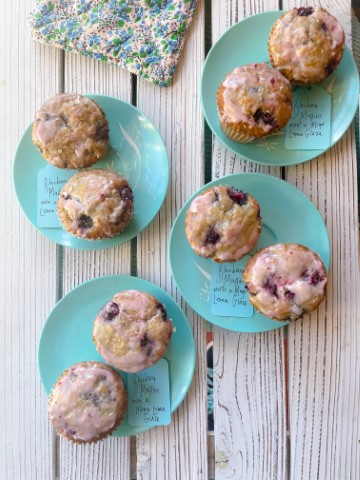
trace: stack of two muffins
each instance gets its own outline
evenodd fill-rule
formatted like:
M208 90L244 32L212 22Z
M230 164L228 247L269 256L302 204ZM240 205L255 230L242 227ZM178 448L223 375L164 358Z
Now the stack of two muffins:
M75 443L94 443L106 437L116 430L124 419L127 410L128 396L123 380L115 368L125 372L137 372L155 364L165 353L173 331L172 322L168 319L165 306L149 293L135 290L129 290L118 293L102 307L94 322L93 337L97 350L108 364L95 361L84 361L74 365L64 371L52 389L49 400L49 417L59 435Z
M325 266L319 255L304 245L290 243L280 243L260 249L247 263L243 273L243 278L248 290L250 302L265 316L279 321L294 320L315 309L324 298L327 280ZM196 196L191 203L186 215L186 235L190 245L196 254L217 262L236 262L252 251L256 246L259 240L262 224L259 205L254 197L232 187L219 185L208 189Z
M292 83L299 85L319 84L337 68L343 56L345 45L345 35L340 23L323 7L300 7L285 12L274 24L268 37L268 50L271 66L266 63L256 63L237 67L228 74L217 90L217 107L220 124L224 132L231 140L241 143L247 143L276 133L288 123L292 114Z
M133 193L127 179L119 173L113 170L101 168L88 169L104 157L109 143L109 128L105 113L99 105L93 100L75 93L66 93L56 95L46 101L36 113L32 129L32 137L35 145L46 160L55 167L65 169L83 169L70 178L60 193L57 206L58 216L64 228L72 235L90 240L95 240L114 237L120 234L130 222L133 212Z
M172 322L168 319L165 306L149 293L135 290L126 290L115 295L100 311L94 322L93 337L97 350L108 364L95 361L84 361L71 366L64 371L52 389L49 400L49 417L58 433L74 443L93 443L110 435L123 422L127 409L128 398L124 383L116 368L126 372L136 372L152 366L164 355L172 334ZM32 131L33 142L47 161L57 168L82 169L72 177L61 190L58 201L58 215L65 229L77 237L92 240L114 237L122 232L131 220L133 212L133 192L126 178L113 170L97 168L89 168L103 157L107 150L109 141L109 128L105 113L95 101L75 93L57 94L45 103L36 113Z

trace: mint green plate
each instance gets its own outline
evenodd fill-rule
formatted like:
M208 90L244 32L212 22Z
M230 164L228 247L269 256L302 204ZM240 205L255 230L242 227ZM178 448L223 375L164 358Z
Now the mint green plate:
M86 95L96 101L105 111L110 126L110 145L105 157L91 168L108 168L116 170L123 174L128 180L134 191L134 216L131 222L119 236L109 239L91 241L74 237L64 230L59 221L59 228L41 228L37 226L37 178L38 170L45 166L50 165L41 155L33 144L31 136L31 125L26 130L18 146L15 156L13 172L14 185L18 200L25 214L31 223L46 237L61 245L83 250L96 250L109 248L123 243L133 238L149 224L161 207L167 191L169 172L169 166L165 147L159 133L151 122L135 107L117 98L101 95ZM59 171L55 166L53 171Z
M115 275L96 278L84 283L73 289L58 302L50 314L43 328L38 349L38 363L41 380L48 395L57 379L65 369L78 362L89 360L104 362L103 358L98 353L92 340L93 323L100 309L115 293L128 289L135 289L149 292L165 305L168 315L172 319L174 331L164 357L169 363L171 413L175 411L184 398L191 384L195 366L195 346L192 331L185 315L173 299L159 287L149 282L139 278L122 275ZM112 436L125 436L138 434L149 429L148 426L130 426L126 418ZM125 383L127 374L120 372Z
M218 139L230 150L242 157L260 164L268 165L289 166L307 161L323 153L327 149L311 150L293 150L285 149L285 139L284 130L265 139L257 141L251 144L240 144L229 139L223 132L220 126L217 113L216 94L218 87L228 73L237 66L241 66L249 63L269 61L267 47L267 42L271 27L283 12L279 11L271 11L251 16L239 22L226 31L212 47L207 56L203 70L201 84L201 98L204 115L209 126ZM358 108L359 80L358 70L351 54L346 46L343 58L337 70L324 81L321 85L332 97L331 135L329 148L337 142L348 128Z
M255 310L253 316L248 318L219 316L211 314L209 301L212 261L196 255L188 243L185 232L185 221L187 211L193 199L201 192L215 185L229 185L249 193L259 202L262 219L262 230L258 244L249 255L252 255L261 248L276 243L300 243L317 252L322 258L327 269L330 262L330 246L328 234L325 225L319 212L308 198L300 191L290 184L273 176L257 173L243 173L223 177L215 180L205 185L188 200L182 208L173 225L169 242L169 260L173 277L183 297L192 308L207 321L223 328L240 332L258 332L276 329L286 324L269 319Z

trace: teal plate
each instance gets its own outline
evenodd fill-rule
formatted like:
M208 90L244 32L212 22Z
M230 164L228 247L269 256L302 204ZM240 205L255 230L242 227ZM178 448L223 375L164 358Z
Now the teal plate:
M43 328L38 349L38 362L40 374L46 393L49 394L57 379L65 369L78 362L89 360L104 362L103 358L98 353L92 340L92 333L93 323L101 307L117 292L128 289L135 289L149 292L165 305L168 315L172 319L174 331L164 357L169 363L171 413L175 411L184 398L191 384L195 366L195 346L192 331L187 319L182 311L172 298L158 286L139 278L122 275L115 275L96 278L80 285L72 290L58 302L50 314ZM118 429L114 432L112 436L125 436L138 434L151 428L146 426L133 426L129 424L126 417ZM127 375L132 375L120 372L125 383Z
M44 160L32 142L31 131L31 125L26 130L18 146L15 156L13 174L16 195L25 214L31 223L47 238L61 245L83 250L96 250L109 248L123 243L133 238L145 228L152 220L161 207L167 191L169 172L169 166L165 147L160 135L154 126L137 108L117 98L101 95L86 95L96 101L105 111L109 123L110 133L110 141L108 150L103 159L95 164L91 168L109 168L120 172L127 178L134 191L134 216L130 223L120 235L113 238L94 241L74 237L63 229L59 222L59 228L43 228L37 226L37 177L39 169L51 164ZM60 170L53 166L55 171Z
M323 153L327 149L311 150L295 150L285 149L285 131L283 130L276 134L250 144L240 144L229 139L223 132L220 126L217 113L216 94L218 87L229 72L236 67L250 63L268 61L267 41L272 26L283 12L279 11L271 11L251 16L239 22L226 31L213 46L207 56L203 70L201 84L201 98L204 115L209 126L218 139L230 150L242 157L260 164L276 166L287 166L305 162ZM343 58L337 70L320 85L332 96L331 136L329 148L339 140L348 128L358 108L359 80L358 70L351 54L346 46Z
M173 277L182 295L189 305L200 315L212 324L231 330L239 332L259 332L271 330L281 327L287 324L269 319L254 309L253 317L229 317L213 315L210 310L210 289L212 261L196 255L188 243L185 232L185 224L186 214L193 199L201 192L216 185L228 185L249 193L257 200L260 205L262 220L262 230L258 244L249 255L253 255L259 249L275 243L300 243L317 252L322 258L327 269L330 262L330 244L326 227L319 212L308 198L300 191L289 183L275 177L258 173L243 173L223 177L215 180L205 185L188 200L182 208L173 225L169 242L169 260Z

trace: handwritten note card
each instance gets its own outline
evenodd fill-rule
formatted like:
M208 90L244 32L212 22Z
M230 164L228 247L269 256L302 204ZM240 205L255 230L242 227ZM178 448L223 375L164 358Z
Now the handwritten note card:
M319 86L299 87L293 93L293 112L292 117L286 127L285 148L290 149L299 149L303 150L310 149L324 149L330 146L331 109L331 96Z
M160 359L154 366L139 372L127 375L127 385L129 398L128 411L128 423L134 426L141 426L145 425L149 426L164 425L169 425L171 420L170 403L169 375L167 359Z
M57 204L59 193L65 184L76 172L76 170L62 170L52 166L52 164L38 170L37 185L37 226L47 228L60 228L60 223L57 216Z
M251 257L247 256L237 262L233 263L227 263L213 264L212 269L210 304L210 310L212 314L221 316L250 317L253 315L253 307L249 300L245 285L242 279L242 274L247 261Z

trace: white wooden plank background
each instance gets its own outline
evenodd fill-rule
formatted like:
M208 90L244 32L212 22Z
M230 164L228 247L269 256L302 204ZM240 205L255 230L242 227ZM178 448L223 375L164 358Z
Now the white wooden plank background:
M352 126L340 141L325 154L310 162L287 170L286 179L306 193L322 214L329 231L332 253L327 299L318 311L289 327L289 405L291 458L290 469L291 478L360 479L359 417L360 375L359 352L360 341L359 332L359 277L358 204L354 131ZM333 12L341 21L346 32L348 45L351 49L350 28L350 3L346 1L334 2L328 1L320 4ZM290 1L289 9L297 3Z
M209 469L206 406L206 323L189 308L181 298L172 281L167 260L167 245L171 226L181 206L204 182L204 125L199 96L200 77L204 56L204 11L211 6L213 43L231 25L252 14L279 8L276 1L199 0L197 10L172 87L160 89L138 78L135 83L124 70L36 44L30 40L25 20L35 0L0 2L1 41L0 88L3 174L0 178L3 201L0 206L2 233L0 246L1 338L0 480L130 479L132 473L139 479L167 479L196 480L209 478L215 460L215 479L302 479L357 480L360 476L360 422L358 412L360 389L359 347L360 343L359 310L358 224L355 139L353 129L349 130L341 141L321 157L303 165L286 169L259 167L227 151L215 138L212 144L212 178L244 171L260 171L277 176L285 175L286 179L306 193L323 215L331 237L332 261L327 299L317 312L285 329L259 334L237 334L214 327L215 452L210 449ZM135 443L128 438L108 439L96 445L76 446L55 437L47 419L46 400L37 370L37 346L43 323L59 297L80 283L98 276L131 272L131 243L101 252L84 252L58 247L46 239L31 226L18 206L12 184L12 162L17 143L38 107L45 99L61 90L109 94L130 102L135 98L136 104L161 132L169 157L171 176L168 194L159 214L136 241L136 274L159 285L174 297L183 308L192 326L197 349L197 365L192 387L169 427L155 429L138 436ZM321 4L337 15L345 27L350 42L350 2L332 0ZM294 1L283 2L283 9L295 7ZM131 457L137 462L134 472L130 471Z
M0 190L3 199L0 210L2 228L0 253L1 263L0 287L1 291L1 381L0 398L1 404L0 423L1 427L0 442L0 479L37 479L45 480L52 478L55 464L55 437L47 421L46 397L43 391L37 369L37 346L43 323L57 299L57 247L37 232L25 218L17 202L12 183L12 163L17 144L26 127L31 123L36 106L58 89L61 81L60 52L32 44L25 26L26 16L32 5L32 1L0 2L1 40L0 94L1 98L1 161L2 169Z
M214 328L214 387L215 401L214 405L215 427L215 479L283 479L287 478L287 447L285 358L283 329L259 334L239 334ZM212 26L213 42L232 25L250 15L264 11L277 9L277 2L271 1L258 4L229 1L225 3L220 0L212 0ZM214 138L213 147L213 179L224 175L248 171L259 172L280 176L282 170L278 167L267 168L245 161L222 146L218 140Z

